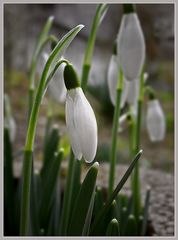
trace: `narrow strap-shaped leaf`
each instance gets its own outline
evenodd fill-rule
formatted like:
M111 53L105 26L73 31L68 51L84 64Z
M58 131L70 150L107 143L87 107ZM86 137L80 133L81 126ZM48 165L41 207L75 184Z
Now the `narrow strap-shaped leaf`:
M80 190L81 185L80 181L81 175L81 161L76 159L75 161L74 168L73 182L72 185L73 183L72 191L71 202L74 207L75 202L77 198L77 196ZM72 214L71 210L70 211Z
M141 236L142 232L143 221L143 217L144 216L140 215L138 221L138 235Z
M62 149L57 153L55 154L55 158L51 167L49 170L49 171L48 175L44 184L44 188L43 189L41 203L39 213L41 225L42 227L46 227L48 220L49 215L49 211L51 206L52 197L54 196L54 192L56 185L57 180L60 166L63 155L63 151Z
M115 219L112 219L112 220L109 224L106 231L106 236L119 236L119 224L117 220L118 219L113 218Z
M51 214L49 223L47 233L48 236L56 236L58 235L59 227L60 211L61 195L60 184L60 180L58 177L56 185L55 194L53 201L52 210L51 209L52 213L53 214Z
M112 203L105 213L100 221L100 223L97 227L93 233L93 235L98 236L104 236L106 234L106 230L110 222L114 217L115 219L117 215L116 210L116 202L114 199Z
M128 236L135 236L139 235L137 233L137 225L136 220L134 216L135 215L129 215L126 228L125 235Z
M141 235L144 236L146 232L148 217L149 202L150 198L150 187L148 187L147 190L145 200L144 210L143 217L143 222L142 226Z
M44 150L44 154L48 145L50 133L51 133L52 123L52 117L53 116L49 115L47 117L45 129L44 144L43 148L44 148L43 152Z
M5 200L5 204L7 211L7 217L9 224L10 231L11 231L13 235L14 222L14 186L13 169L12 162L13 164L12 152L12 148L10 139L9 130L10 129L6 128L4 130L4 186Z
M93 208L94 206L95 192L93 192L93 194L90 204L88 212L86 218L82 234L82 236L88 236L89 234L91 221L92 219Z
M124 206L121 210L121 216L120 221L121 219L120 224L120 228L121 236L123 236L125 231L127 220L127 208L125 207Z
M69 235L80 236L82 235L83 230L85 222L92 198L94 190L95 190L96 180L98 172L99 165L96 161L91 167L88 172L83 182L74 207L73 213L71 217L71 223L69 227L69 232L68 230Z
M112 202L116 197L119 192L122 188L125 183L130 175L142 153L142 150L140 150L134 158L129 167L125 173L121 180L116 187L114 191L109 198L102 209L96 217L93 224L91 231L91 234L95 231L100 223L101 220L103 216L106 212L110 206Z
M33 236L38 236L40 231L39 218L39 199L41 199L41 192L40 190L41 186L39 186L40 182L40 174L37 170L36 172L33 168L32 174L31 181L32 179L31 188L31 197L30 208L31 226L31 231Z
M128 200L128 201L125 214L125 219L126 219L124 224L123 231L123 235L125 235L126 228L129 215L131 215L133 210L133 199L132 195L131 195Z
M72 203L71 202L73 182L74 169L75 165L75 160L74 155L72 150L71 149L68 165L66 182L64 190L64 194L62 207L62 211L60 221L59 235L65 236L67 233L67 229L69 225L69 220L71 220L70 216L70 210L72 211L71 207Z
M51 130L51 131L48 138L45 149L44 150L44 156L43 167L41 171L41 172L43 179L45 179L52 164L52 161L54 154L57 150L59 142L60 137L59 136L59 131L58 126L57 128L55 124Z
M104 198L102 190L100 187L96 187L96 191L94 203L93 216L94 218L97 214L102 208L104 204Z

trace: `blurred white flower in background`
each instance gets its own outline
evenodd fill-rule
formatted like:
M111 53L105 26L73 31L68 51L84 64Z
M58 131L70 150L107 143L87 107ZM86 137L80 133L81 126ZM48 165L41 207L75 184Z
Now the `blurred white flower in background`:
M9 133L11 142L14 142L16 134L16 123L12 114L10 102L10 100L7 94L5 94L4 97L4 102L5 118L5 126L9 129Z
M147 109L146 120L147 132L148 130L149 137L152 142L161 141L165 138L166 124L165 116L159 101L156 99L152 99L154 100L149 100L148 103Z
M51 79L47 89L48 92L50 97L54 100L60 103L64 103L66 98L66 91L67 93L63 79L63 73L65 65L65 63L62 63L54 75L52 79ZM47 53L43 53L43 57L44 63L45 64L49 56Z
M142 68L144 63L145 57L145 42L143 34L139 20L137 14L134 12L130 12L128 13L124 13L122 17L121 24L117 38L117 45L119 62L121 65L125 79L129 81L131 81L139 79Z

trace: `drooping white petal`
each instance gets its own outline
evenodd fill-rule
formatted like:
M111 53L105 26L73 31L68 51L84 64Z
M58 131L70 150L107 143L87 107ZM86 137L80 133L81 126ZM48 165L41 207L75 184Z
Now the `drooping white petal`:
M109 93L110 99L113 105L115 105L116 101L116 91L117 85L119 74L119 67L118 60L116 56L117 55L112 55L110 61L108 70L107 79L108 86L109 90Z
M121 21L121 26L118 34L117 41L117 45L119 61L122 67L123 73L126 79L127 80L131 81L132 80L138 79L141 72L142 67L144 63L145 55L145 43L143 34L138 17L136 13L131 13L129 14L124 14Z
M80 160L82 158L82 154L80 146L78 133L76 129L76 127L74 123L74 108L75 94L72 92L76 90L75 89L67 92L66 101L65 109L66 121L67 132L69 137L70 143L75 156L75 158Z
M96 154L97 146L97 125L95 115L91 106L85 96L81 88L79 87L74 90L76 90L76 94L74 102L74 122L77 132L78 137L79 135L78 141L80 141L80 145L82 154L86 162L92 162Z
M146 119L146 124L148 133L151 141L160 141L164 139L165 135L166 125L165 120L165 116L162 109L160 104L158 100L156 99L149 101L148 104Z

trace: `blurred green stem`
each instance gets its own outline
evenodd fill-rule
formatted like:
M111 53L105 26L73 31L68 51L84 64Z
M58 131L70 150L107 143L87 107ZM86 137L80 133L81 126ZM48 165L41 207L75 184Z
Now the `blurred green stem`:
M45 45L50 41L56 41L56 37L52 35L49 35L48 37L48 33L52 25L54 17L50 16L47 21L40 34L32 58L29 74L29 93L28 114L28 119L29 119L33 104L35 87L35 75L37 66L37 62L40 55Z
M137 113L135 126L134 139L135 137L134 142L133 155L140 149L141 129L142 113L142 109L144 93L144 71L142 71L140 78L140 84L139 95L137 105ZM132 190L133 194L134 210L136 220L138 220L140 212L141 206L140 186L139 167L139 163L137 163L133 173L132 180Z
M112 193L114 188L115 170L116 161L117 155L117 151L118 129L119 125L120 109L121 96L122 92L123 84L123 75L121 70L120 68L119 75L118 86L116 91L117 91L116 103L114 111L114 115L112 131L112 139L110 157L110 166L109 177L109 181L108 194L109 192L108 198Z
M78 25L66 34L57 44L51 53L46 63L43 71L41 77L37 90L37 91L34 102L31 112L29 120L28 128L26 136L25 151L23 165L22 191L21 199L22 199L21 205L20 228L20 235L28 235L29 227L29 218L30 196L30 192L31 176L32 162L32 158L34 146L34 141L37 122L38 115L40 106L44 93L45 93L46 81L48 77L53 75L49 74L49 76L48 73L52 63L61 50L65 47L65 45L70 43L71 39L73 39L77 34L83 27L83 25ZM63 62L63 60L59 60L56 64L58 64L59 67Z
M91 31L89 37L89 38L86 49L83 64L81 82L81 86L84 92L86 91L88 79L90 69L91 65L91 61L92 59L94 46L96 38L97 31L102 20L103 16L105 13L107 9L107 5L105 4L99 4L96 11L93 21Z

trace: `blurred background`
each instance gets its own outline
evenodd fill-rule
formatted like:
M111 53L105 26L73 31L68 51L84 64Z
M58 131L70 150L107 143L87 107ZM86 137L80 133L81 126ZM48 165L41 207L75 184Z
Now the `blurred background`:
M50 15L54 15L55 19L51 32L60 38L69 30L73 27L79 24L84 24L85 26L72 43L65 54L65 58L69 59L74 65L79 75L81 74L81 70L83 57L94 14L95 14L96 4L4 4L4 92L8 93L11 99L12 109L17 126L17 130L14 145L15 151L23 148L25 141L25 136L27 117L28 85L28 71L33 51L39 34L47 19ZM144 151L143 158L141 162L142 166L150 168L159 169L173 174L174 168L174 4L136 4L137 11L143 30L146 42L146 71L149 75L148 82L156 91L166 116L166 123L167 127L165 140L159 143L154 143L150 142L146 131L144 114L143 119L141 147ZM96 159L100 162L108 162L109 158L109 151L111 139L111 133L113 113L113 108L108 94L107 79L107 70L112 51L112 46L118 32L122 15L122 8L121 4L109 4L109 9L98 31L89 81L89 91L87 95L96 114L99 131L99 144ZM126 130L120 134L118 144L118 163L129 163L129 146L128 131ZM41 109L37 132L36 144L40 145L44 134L45 118L46 114L47 98L45 98ZM64 105L60 105L54 102L53 106L55 114L55 122L60 125L61 130L61 134L65 133L65 124ZM37 76L38 77L40 73L40 61ZM146 105L143 106L144 113L146 109ZM49 51L49 45L46 50Z

